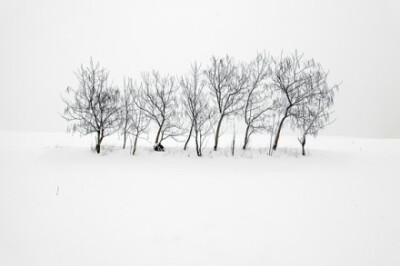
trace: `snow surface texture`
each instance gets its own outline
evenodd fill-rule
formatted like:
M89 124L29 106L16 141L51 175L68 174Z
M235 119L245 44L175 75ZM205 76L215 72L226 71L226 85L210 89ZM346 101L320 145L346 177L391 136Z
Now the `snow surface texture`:
M196 158L192 143L187 152L166 145L167 151L163 153L152 152L150 146L140 146L135 157L118 147L106 146L101 156L91 152L88 140L63 134L0 132L0 265L58 266L67 265L210 265L245 266L268 265L343 265L353 266L400 265L400 140L378 140L322 137L308 140L309 153L305 158L300 155L300 146L293 137L282 137L278 152L270 157L252 142L252 149L243 153L239 148L235 157L231 157L228 145L216 154L207 149L203 158Z

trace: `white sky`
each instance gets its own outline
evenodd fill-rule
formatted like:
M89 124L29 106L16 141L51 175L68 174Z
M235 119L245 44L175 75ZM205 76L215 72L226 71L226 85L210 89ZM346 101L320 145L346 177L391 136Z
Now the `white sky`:
M87 64L91 56L109 69L115 83L122 84L122 76L138 76L141 71L156 69L173 74L185 73L191 61L197 60L207 64L210 56L229 54L240 59L251 59L258 50L266 50L276 54L296 49L321 62L325 69L330 69L330 81L343 81L335 106L337 120L324 134L350 136L400 138L400 91L398 79L400 75L400 2L395 0L355 1L336 0L332 1L304 0L300 1L219 1L213 0L191 1L61 1L34 1L0 0L0 130L23 130L64 131L67 123L58 116L63 107L59 97L67 86L76 86L77 82L73 73L81 63Z

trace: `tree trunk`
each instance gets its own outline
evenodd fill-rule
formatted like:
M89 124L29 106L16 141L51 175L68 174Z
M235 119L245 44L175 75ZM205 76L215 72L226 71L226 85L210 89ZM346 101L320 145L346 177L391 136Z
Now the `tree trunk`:
M121 148L125 149L126 148L127 134L126 129L124 130L123 141L123 147Z
M124 107L124 117L123 134L123 147L121 148L125 149L126 147L127 134L128 122L128 102L129 101L125 100Z
M188 149L187 148L187 146L191 137L193 128L193 122L190 129L189 135L186 142L185 141L184 150Z
M160 143L159 142L160 135L162 130L163 124L163 122L159 127L159 129L156 136L155 143L156 144Z
M235 132L234 134L232 142L231 151L232 156L234 156L235 152Z
M284 122L287 117L287 115L285 115L282 119L279 125L277 133L275 137L273 148L273 150L276 150L277 148L280 135L281 130Z
M100 145L101 144L96 144L96 151L99 155L100 153L100 148L101 150Z
M135 154L137 148L138 136L139 138L138 134L136 134L133 147L132 154L132 155L136 155Z
M248 144L249 140L249 130L250 126L248 125L247 125L245 133L244 143L243 146L243 150L245 150Z
M218 123L216 131L215 138L214 151L216 151L218 147L219 134L221 125L222 123L222 119L223 121L224 116L221 116Z
M96 151L99 155L100 154L101 146L102 137L100 131L97 132L97 136Z
M305 150L306 138L304 135L303 140L301 143L302 147L302 155L305 156L306 155Z
M199 145L199 139L198 141L199 135L197 131L195 133L195 140L196 150L197 156L201 157L202 153L201 152L201 142Z

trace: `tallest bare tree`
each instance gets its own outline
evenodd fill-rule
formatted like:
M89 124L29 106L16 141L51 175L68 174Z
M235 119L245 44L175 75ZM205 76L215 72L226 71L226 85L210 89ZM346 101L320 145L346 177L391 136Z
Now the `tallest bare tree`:
M310 77L314 73L314 69L318 66L314 60L303 60L303 55L299 55L296 50L291 56L275 58L273 60L273 68L271 77L272 79L272 86L275 87L280 94L279 100L280 112L283 114L280 119L275 136L273 147L273 150L276 150L278 145L280 135L285 121L289 118L297 116L300 108L308 99L314 95L315 91L304 89Z
M67 88L66 95L62 99L66 106L62 117L71 122L71 124L68 129L74 132L78 132L83 135L87 135L92 133L96 133L96 152L100 154L101 144L104 138L114 133L119 130L120 124L119 112L120 112L119 100L120 94L118 89L108 84L108 78L109 72L105 69L100 67L99 62L95 65L91 59L89 67L81 67L76 73L79 82L78 89Z
M211 57L211 64L205 72L208 85L211 90L214 101L216 105L219 116L215 132L214 149L216 151L218 147L221 126L224 119L237 113L243 108L242 101L244 95L244 91L248 84L248 73L246 67L242 65L236 65L234 61L231 57L227 56L223 58Z

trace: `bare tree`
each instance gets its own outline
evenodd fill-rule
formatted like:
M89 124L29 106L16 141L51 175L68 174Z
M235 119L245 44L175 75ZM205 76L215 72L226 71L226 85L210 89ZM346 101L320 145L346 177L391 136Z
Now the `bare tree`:
M297 115L293 118L295 119L294 123L299 130L300 135L298 139L302 147L302 155L305 156L305 151L306 139L308 135L317 136L320 130L321 130L331 123L330 118L331 113L330 108L334 102L335 91L338 89L338 85L329 88L327 81L328 73L324 72L320 66L316 66L314 74L310 75L304 87L305 90L313 91L312 97L308 97L300 107Z
M124 78L124 82L123 93L121 99L121 120L122 126L121 126L123 138L123 149L125 149L126 145L127 138L129 133L128 131L129 127L132 122L132 115L134 104L134 97L133 99L134 94L132 80L130 78L126 80Z
M267 112L274 109L275 103L273 100L272 89L266 82L271 70L270 68L271 60L269 56L264 53L258 53L255 59L250 62L249 67L249 85L245 91L244 119L246 126L243 148L245 150L249 143L251 135L257 131L266 129L265 122Z
M182 89L182 101L184 110L184 114L189 118L190 128L187 139L184 145L184 150L186 150L194 129L196 117L198 115L199 109L198 107L200 98L204 87L204 83L201 76L200 66L196 62L191 66L191 70L190 74L180 79L180 85Z
M198 156L202 156L202 151L205 144L206 139L212 132L213 127L215 123L215 113L214 109L210 106L207 98L205 94L200 97L199 106L199 111L196 117L194 125L195 137L196 148L196 152Z
M128 136L133 136L132 155L136 154L138 140L141 134L147 131L150 123L150 119L146 116L141 108L144 101L140 101L139 98L141 96L138 87L133 82L131 78L124 80L124 89L123 94L121 100L121 121L123 138L123 148L125 149Z
M191 125L188 137L185 143L184 150L185 150L192 134L194 131L195 136L196 152L198 156L202 156L202 149L206 138L210 133L212 129L214 121L214 113L209 103L209 99L204 91L205 84L203 78L200 65L194 63L191 67L191 71L189 75L181 78L180 82L182 89L182 101L186 116L188 117Z
M148 116L146 116L144 111L143 110L144 106L142 106L143 102L144 101L141 101L139 97L143 95L137 89L133 89L132 92L132 96L133 102L134 104L132 109L131 107L130 119L131 117L129 126L128 131L134 138L134 140L132 150L132 155L136 154L138 139L139 139L141 134L147 132L149 126L151 121Z
M67 88L66 93L66 97L61 97L66 106L62 117L68 121L72 122L68 129L81 134L86 135L93 133L97 133L96 146L96 152L100 154L101 144L104 138L118 131L120 126L120 120L119 115L120 109L119 100L120 94L118 89L108 84L108 80L109 72L105 69L100 67L98 62L95 66L91 58L89 67L85 67L81 66L75 74L78 78L79 84L77 89Z
M143 82L142 85L141 94L139 98L140 104L137 105L149 119L153 121L158 127L158 128L155 140L155 146L160 145L162 141L168 138L175 138L181 134L181 123L178 110L177 98L176 94L178 87L173 77L165 76L161 76L158 72L154 71L150 74L146 73L142 75Z
M312 97L315 92L311 90L304 89L306 83L309 77L313 75L313 69L318 66L314 60L302 60L303 55L299 55L296 50L290 57L281 57L273 59L272 81L274 86L280 94L279 101L280 111L281 115L274 141L273 150L276 150L282 128L286 119L293 116L296 116L300 107L308 98Z
M224 118L237 114L243 108L242 101L244 97L244 91L248 85L248 74L247 70L243 64L237 65L231 57L227 56L223 58L211 57L211 64L205 72L208 85L211 90L217 109L219 116L217 126L215 132L214 150L217 150L221 126Z

